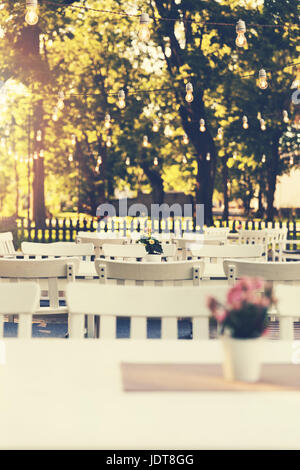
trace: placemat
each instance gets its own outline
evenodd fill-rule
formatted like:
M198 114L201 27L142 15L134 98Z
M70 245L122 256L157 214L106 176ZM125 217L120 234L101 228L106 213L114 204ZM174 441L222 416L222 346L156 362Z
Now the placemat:
M121 368L123 387L124 391L138 392L145 391L172 391L176 392L183 391L200 391L204 392L213 391L289 391L300 391L300 366L292 364L266 364L262 365L261 378L258 383L236 382L226 381L223 377L222 366L219 364L150 364L122 363Z

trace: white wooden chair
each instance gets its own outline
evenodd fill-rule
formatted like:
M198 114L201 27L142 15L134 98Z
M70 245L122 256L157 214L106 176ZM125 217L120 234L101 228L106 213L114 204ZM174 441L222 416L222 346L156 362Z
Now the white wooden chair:
M207 297L212 295L223 302L225 299L227 287L214 287L207 285L199 287L151 287L147 286L139 287L90 284L86 286L68 286L66 294L70 314L69 327L70 338L82 339L84 335L85 315L100 315L100 336L103 340L116 338L116 317L125 316L131 318L130 339L147 339L147 317L162 317L161 339L177 339L178 335L177 328L177 319L186 317L192 318L193 332L193 340L209 339L209 321L210 313L207 307Z
M37 310L36 314L52 314L67 313L67 307L59 306L59 300L62 299L59 295L59 282L61 279L69 281L75 281L75 276L78 271L80 260L79 258L58 258L54 259L33 260L15 259L0 259L0 279L16 283L15 282L29 280L34 281L47 289L49 301L49 307L41 307Z
M18 284L6 283L0 283L0 296L1 300L0 305L0 337L2 338L4 334L4 316L6 315L11 316L18 315L19 319L18 324L18 338L30 338L32 334L32 316L36 311L38 309L40 296L40 289L37 284L29 282L16 283Z
M84 257L86 261L91 261L91 258L94 254L94 245L91 243L86 243L82 244L73 242L65 242L43 243L23 242L21 246L22 252L25 256L35 256L36 258L47 257L51 258L56 257L78 257L82 258Z
M264 246L258 245L232 245L216 246L202 245L198 246L195 244L190 246L190 252L192 259L202 259L212 261L222 261L226 258L247 258L262 259L265 251Z
M278 258L279 262L284 260L283 251L287 241L287 235L288 229L286 228L270 228L272 229L267 229L267 236L268 246L271 245L272 255L272 261L275 261L275 259L277 251L277 246L278 248Z
M264 246L265 250L265 259L267 262L268 258L268 244L269 240L268 235L268 229L258 230L254 230L240 229L238 232L238 236L237 243L240 244L244 244L251 245L256 244Z
M76 239L76 242L80 244L81 243L93 244L95 257L98 258L102 255L103 255L103 250L102 248L104 244L123 245L126 243L126 240L119 238L101 238L94 236L84 236L78 235Z
M223 264L225 274L230 284L232 284L239 278L247 276L252 277L259 277L264 279L264 280L283 283L290 282L298 283L300 280L300 262L261 262L244 260L226 259Z
M279 315L280 335L280 339L284 340L293 341L294 339L294 321L299 320L300 316L299 298L300 290L300 286L293 286L285 285L281 284L276 287L275 295L278 302L277 306L277 310Z
M0 256L15 255L17 254L14 247L13 241L13 237L12 232L6 232L4 233L0 233Z
M95 268L99 277L100 283L105 283L109 281L114 283L123 284L140 285L146 283L149 285L177 285L188 284L199 285L203 276L204 268L204 261L179 261L163 263L163 262L150 263L130 262L124 262L112 260L107 260L95 259Z
M144 245L135 243L137 244L120 245L118 244L102 244L102 251L105 258L109 258L130 259L144 258L147 254L146 250ZM162 247L163 251L162 256L168 259L174 259L176 255L177 248L175 244L168 244L162 243Z

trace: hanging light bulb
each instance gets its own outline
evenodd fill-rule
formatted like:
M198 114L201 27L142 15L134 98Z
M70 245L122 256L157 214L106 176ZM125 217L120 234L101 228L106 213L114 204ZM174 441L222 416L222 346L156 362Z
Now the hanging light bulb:
M130 159L128 156L125 161L126 166L130 166Z
M292 89L300 89L300 65L297 65L294 69L296 72L296 77L293 82L291 86Z
M105 128L109 129L111 124L110 121L111 121L111 117L107 112L105 115L104 122Z
M243 20L239 20L236 25L236 31L237 35L235 43L236 43L236 46L240 47L244 47L247 45L247 41L245 35L246 29L246 25L244 21Z
M100 155L97 160L97 164L100 165L102 165L102 161L103 163L102 158Z
M283 121L284 123L288 123L289 121L288 113L287 110L283 110Z
M39 153L39 157L42 158L44 158L44 151L42 148Z
M292 155L289 160L289 164L292 165L294 164L294 159Z
M16 162L17 160L18 162L18 154L15 154L14 158Z
M167 125L165 129L164 133L166 137L172 137L173 135L173 128L169 125Z
M38 12L37 14L38 6L38 1L36 0L26 0L26 8L25 21L26 21L28 25L33 25L37 24L39 18L38 17Z
M106 145L107 147L111 147L112 143L111 140L111 136L107 136Z
M237 152L235 150L233 153L233 160L236 160L237 156Z
M139 38L139 39L144 42L148 42L150 38L150 32L149 27L150 19L148 14L146 13L142 13L140 16Z
M152 128L153 132L158 132L159 128L159 122L160 124L159 120L155 119L153 122L153 124Z
M68 160L69 162L73 162L73 154L70 152L68 156Z
M266 89L268 86L267 79L267 75L265 70L264 69L260 69L259 71L258 84L259 88L262 89Z
M211 157L210 153L207 153L206 156L206 160L209 161L210 161Z
M0 39L3 39L5 35L5 30L1 25L0 27Z
M38 153L39 152L35 151L33 157L34 160L37 160L38 158Z
M153 163L155 166L158 166L158 159L159 158L155 157Z
M244 115L242 119L243 123L243 127L244 129L248 129L249 125L248 124L248 119L246 115Z
M56 122L58 119L58 109L56 106L53 111L52 120Z
M206 131L205 122L205 121L202 117L200 120L200 130L201 132L205 132Z
M194 99L193 94L193 87L192 82L191 84L190 82L186 84L186 93L185 100L189 103L191 103L193 100Z
M263 153L261 162L264 163L266 162L266 155L264 154Z
M125 93L123 89L121 89L118 93L118 102L117 104L120 109L124 109L126 105L125 98Z
M257 119L260 121L262 118L261 112L258 112L257 115Z
M185 132L182 138L182 143L185 145L189 144L189 139L186 133Z
M262 131L265 131L266 129L265 121L266 120L262 119L260 121L260 126Z
M185 164L187 163L187 159L185 155L183 155L182 158L182 163Z
M36 141L40 142L42 139L42 131L40 130L38 130L36 136Z
M77 135L73 134L71 136L71 143L74 147L76 144L76 136Z
M222 139L223 135L223 129L220 127L219 126L217 133L217 137L220 141Z
M146 134L143 138L143 147L148 147L149 145L148 137Z

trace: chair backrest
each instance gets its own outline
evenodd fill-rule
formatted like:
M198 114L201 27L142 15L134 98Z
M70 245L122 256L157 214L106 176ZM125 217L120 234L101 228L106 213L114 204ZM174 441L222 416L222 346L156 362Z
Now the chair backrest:
M215 246L210 245L198 246L195 244L190 247L191 256L194 258L224 259L225 258L262 258L265 251L264 246L258 245L226 245L222 246L214 245Z
M269 281L300 281L300 262L259 262L242 260L226 259L223 264L225 274L231 284L237 279L245 276L254 277L260 277Z
M15 259L0 259L0 278L12 281L29 279L38 281L46 278L48 285L49 301L51 309L59 309L59 279L61 278L70 281L74 281L76 273L78 272L80 260L79 258L56 258L54 259L33 260Z
M67 286L66 296L70 315L69 332L71 338L84 338L84 315L100 315L100 337L104 339L111 339L116 338L116 316L126 316L131 318L130 335L131 339L147 339L147 317L157 317L162 318L161 339L177 339L178 335L177 328L177 319L185 317L192 318L194 340L208 339L210 313L207 307L207 298L212 295L217 298L220 302L224 302L228 287L218 287L207 285L196 287L156 287L142 286L144 287L88 284L89 285Z
M36 283L24 282L18 283L0 283L0 296L1 300L0 305L0 337L3 337L4 315L19 315L18 333L18 337L23 338L27 338L31 337L32 331L32 316L38 308L40 296L40 288Z
M230 231L230 228L228 227L218 227L220 228L212 227L208 227L204 229L204 232L205 238L222 238L224 237L226 239Z
M45 243L23 242L21 246L22 251L24 255L44 256L51 257L67 257L71 256L76 257L85 257L87 261L91 261L91 256L94 255L94 245L90 243L79 244L74 242L63 242Z
M10 255L11 254L16 254L13 242L13 237L12 232L3 232L5 233L0 233L0 256Z
M130 244L126 245L116 244L108 244L104 243L102 246L102 250L105 257L126 258L142 258L147 254L144 245L138 244Z
M254 230L240 229L238 232L238 238L237 242L240 244L256 244L263 245L265 248L265 258L267 261L268 257L268 229L258 230Z
M112 279L116 281L121 281L125 283L131 282L140 283L144 282L161 283L165 284L186 281L192 281L194 285L198 285L203 275L204 269L204 261L194 261L158 262L153 263L151 262L122 262L118 261L95 259L95 266L100 282L105 283L107 280Z
M92 243L94 247L94 253L96 257L98 257L103 254L103 250L102 248L104 244L122 245L125 244L125 240L124 240L120 238L102 238L94 236L89 237L87 236L77 236L76 241L78 243L86 243L90 244Z

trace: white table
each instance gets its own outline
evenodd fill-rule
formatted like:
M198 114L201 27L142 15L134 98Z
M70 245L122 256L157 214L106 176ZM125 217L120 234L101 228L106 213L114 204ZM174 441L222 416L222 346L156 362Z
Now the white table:
M188 449L243 448L300 449L300 394L296 392L213 392L178 392L126 393L122 391L119 365L121 361L144 362L221 362L221 348L219 342L165 341L156 340L138 341L119 340L113 341L85 340L23 340L9 339L5 341L7 364L0 367L1 387L0 414L0 448L57 448L152 449ZM265 362L287 362L291 360L292 343L267 342L264 353Z

